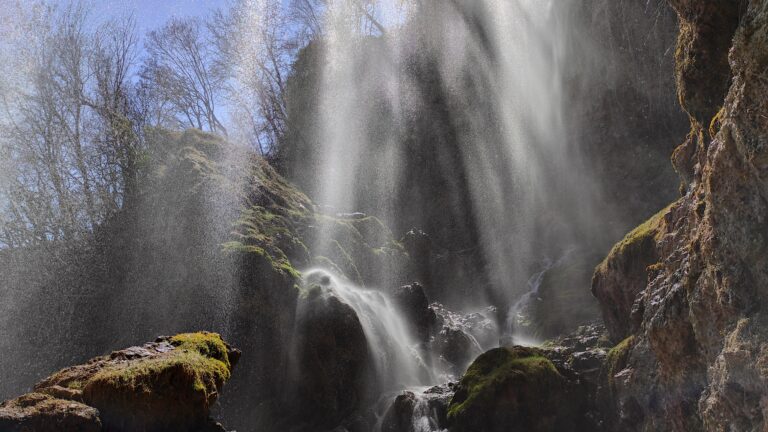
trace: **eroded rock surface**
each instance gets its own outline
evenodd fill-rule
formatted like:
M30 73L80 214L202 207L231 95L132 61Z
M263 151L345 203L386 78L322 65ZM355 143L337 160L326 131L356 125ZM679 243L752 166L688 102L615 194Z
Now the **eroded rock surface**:
M641 272L639 266L615 267L598 275L600 292L620 293L633 303L629 328L614 326L613 339L627 336L608 357L613 366L605 378L606 397L614 404L614 417L607 422L615 430L724 431L766 430L768 410L765 400L768 389L768 336L764 309L768 300L768 102L768 1L670 0L680 17L680 34L676 56L678 91L682 106L690 114L692 130L687 141L676 150L672 160L683 181L683 196L667 210L652 241L658 261ZM628 302L614 296L602 296L603 309L621 311L615 317L627 317ZM632 262L626 251L615 251L608 261Z

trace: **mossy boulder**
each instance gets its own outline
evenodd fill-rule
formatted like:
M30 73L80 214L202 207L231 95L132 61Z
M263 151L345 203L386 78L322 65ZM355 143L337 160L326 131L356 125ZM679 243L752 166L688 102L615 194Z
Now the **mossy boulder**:
M578 384L567 377L546 357L543 350L518 346L509 348L496 348L483 354L475 360L461 380L448 408L448 420L454 432L563 431L580 430L581 422L579 417L585 401L583 390Z
M64 369L39 382L31 393L3 404L0 410L0 425L8 424L9 431L27 425L37 432L68 430L87 431L104 429L115 432L190 431L214 427L209 417L210 409L217 399L223 385L230 378L232 369L239 359L239 351L226 344L218 333L199 332L159 338L154 342L113 352L109 355L91 359L87 363Z

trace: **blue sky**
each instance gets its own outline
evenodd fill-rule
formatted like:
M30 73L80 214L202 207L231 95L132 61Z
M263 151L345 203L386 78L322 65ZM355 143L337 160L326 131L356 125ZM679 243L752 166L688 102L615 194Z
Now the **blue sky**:
M97 0L93 2L95 8L93 17L98 21L109 16L133 12L137 20L138 31L142 35L151 30L162 26L165 21L172 16L205 16L212 10L227 5L227 0Z

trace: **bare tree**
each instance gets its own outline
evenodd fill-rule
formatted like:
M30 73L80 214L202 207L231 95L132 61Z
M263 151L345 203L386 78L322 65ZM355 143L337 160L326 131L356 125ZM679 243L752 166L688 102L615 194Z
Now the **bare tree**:
M101 26L94 35L89 65L95 83L92 93L87 96L86 103L99 116L97 146L103 161L99 166L102 183L100 194L108 209L114 211L125 201L129 201L137 194L140 157L142 150L141 132L143 121L140 110L137 109L136 94L131 82L138 56L138 40L135 19L132 15L110 20Z
M287 75L297 46L294 33L290 27L288 18L279 0L261 0L256 2L238 1L227 12L217 11L209 23L209 29L218 53L216 68L227 76L226 89L232 119L247 140L265 156L271 153L285 130L286 112L284 99Z
M224 82L224 77L214 69L214 55L211 45L206 39L206 28L198 18L173 18L162 28L147 35L146 48L148 55L145 61L141 75L146 85L160 94L162 101L168 105L182 125L226 134L226 130L217 114L217 105L221 99Z
M134 70L136 37L132 19L109 22L95 32L87 29L88 8L76 1L63 8L40 5L24 16L27 21L16 37L7 39L5 48L14 53L13 66L25 71L4 83L0 119L3 130L1 158L4 167L10 171L0 184L0 204L1 208L0 245L20 245L75 238L90 231L121 206L131 184L135 182L139 143L131 93L131 76Z

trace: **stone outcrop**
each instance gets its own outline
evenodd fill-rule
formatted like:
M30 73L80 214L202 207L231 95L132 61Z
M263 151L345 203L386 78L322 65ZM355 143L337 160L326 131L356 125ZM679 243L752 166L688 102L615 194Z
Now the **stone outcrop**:
M36 384L33 392L0 404L0 427L5 431L25 431L44 432L65 431L96 432L104 430L112 432L193 431L224 431L210 417L210 412L240 355L239 351L229 346L218 334L201 332L159 338L154 342L113 352L109 355L91 359L86 363L61 370Z
M649 266L657 264L660 258L657 246L657 241L664 223L664 217L668 214L669 208L663 210L625 236L623 240L615 245L610 253L596 269L592 281L592 293L600 303L603 320L612 339L617 344L637 328L640 313L636 310L633 317L633 306L638 295L646 286Z
M683 181L682 197L667 210L646 250L656 262L641 273L639 265L598 269L596 293L604 293L601 299L603 310L617 311L609 324L614 340L628 335L609 357L612 365L605 378L606 393L615 409L607 423L615 430L630 431L650 430L683 431L765 430L768 426L765 396L768 392L768 335L764 308L768 305L768 71L768 1L669 0L680 17L676 75L680 102L691 118L691 134L675 152L672 160ZM609 263L633 262L627 249L618 248L607 259ZM627 320L628 300L632 300L632 318Z
M309 287L307 293L299 302L292 350L288 384L290 389L284 404L288 411L311 427L307 431L325 428L332 429L360 408L364 408L369 396L375 391L371 358L366 337L359 319L354 310L325 286L315 285Z

